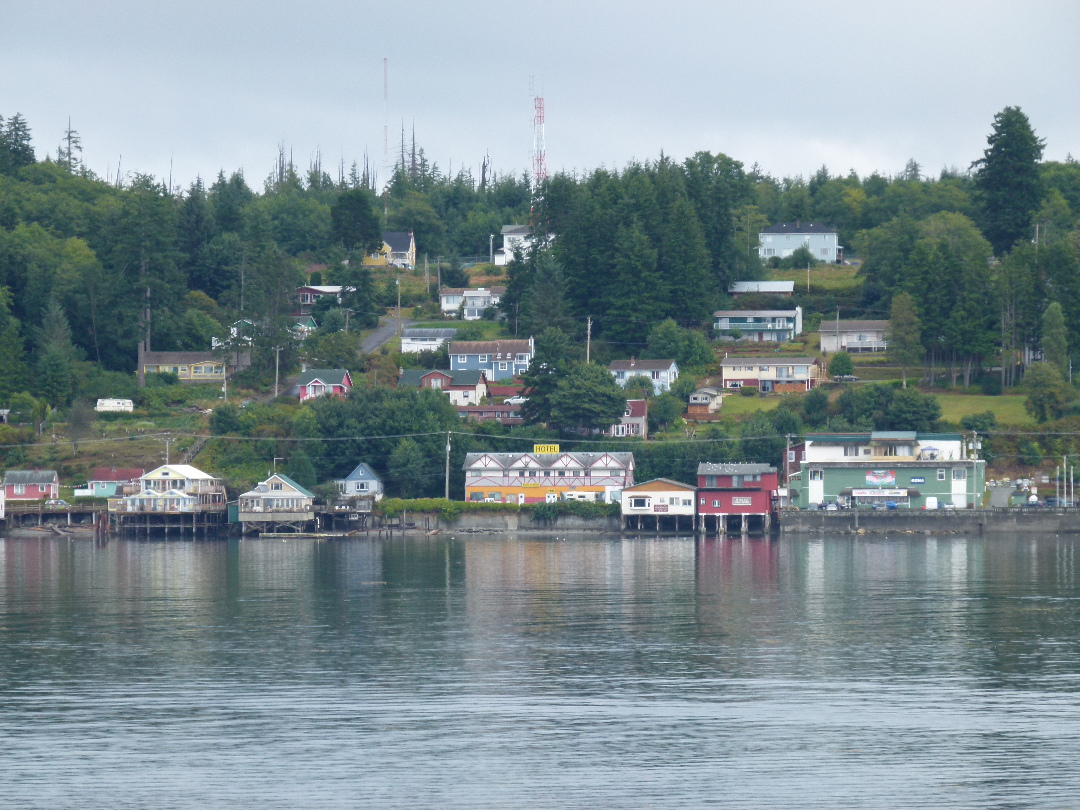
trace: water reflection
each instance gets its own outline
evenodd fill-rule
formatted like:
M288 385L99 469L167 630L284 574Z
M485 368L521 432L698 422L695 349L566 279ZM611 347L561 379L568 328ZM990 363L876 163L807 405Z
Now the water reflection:
M506 538L400 540L87 543L45 538L0 540L0 733L8 742L0 752L0 803L10 806L539 806L697 806L717 800L733 806L883 806L941 806L1065 804L1080 795L1077 686L1080 658L1076 547L1070 538L907 537L806 539Z

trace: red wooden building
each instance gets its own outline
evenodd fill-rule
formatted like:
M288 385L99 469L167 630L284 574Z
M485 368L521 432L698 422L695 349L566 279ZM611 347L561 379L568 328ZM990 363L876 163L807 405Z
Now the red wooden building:
M765 464L731 463L700 463L698 469L698 528L703 533L713 532L723 534L733 531L745 534L750 530L768 532L778 496L778 472L775 467Z
M51 470L9 470L4 474L3 485L4 493L7 500L24 500L55 499L59 497L59 485L57 472Z

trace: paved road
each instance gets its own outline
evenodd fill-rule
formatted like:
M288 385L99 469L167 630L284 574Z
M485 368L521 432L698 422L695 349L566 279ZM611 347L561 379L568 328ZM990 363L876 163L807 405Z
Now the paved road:
M385 317L380 319L380 324L372 334L362 340L360 347L361 351L366 354L370 353L376 350L397 334L397 319L390 317ZM415 321L407 319L402 319L402 328L406 328L411 325Z

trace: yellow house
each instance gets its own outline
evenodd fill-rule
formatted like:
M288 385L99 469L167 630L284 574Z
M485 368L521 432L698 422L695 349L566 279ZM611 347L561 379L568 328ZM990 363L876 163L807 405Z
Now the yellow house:
M366 266L391 266L409 269L416 267L416 248L413 230L403 232L382 232L383 243L379 250L365 258L362 263Z
M225 364L208 352L143 352L141 359L143 375L153 373L175 373L181 382L221 382L225 377Z

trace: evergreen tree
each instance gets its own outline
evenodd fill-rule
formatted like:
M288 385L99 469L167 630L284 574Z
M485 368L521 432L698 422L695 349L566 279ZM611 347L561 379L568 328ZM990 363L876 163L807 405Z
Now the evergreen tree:
M558 384L551 398L552 421L564 430L576 428L586 430L604 429L617 422L626 410L626 395L605 367L594 364L579 364L571 369Z
M8 120L4 131L9 173L15 174L20 168L36 163L36 159L31 142L31 135L27 122L17 113Z
M317 484L315 470L311 460L307 454L302 450L298 450L291 455L286 475L298 484L308 489L313 487Z
M544 424L552 421L553 398L559 383L564 379L575 358L577 348L569 335L557 328L549 328L535 338L535 355L528 369L522 376L527 401L521 406L522 417L530 424Z
M1075 389L1067 384L1057 366L1047 362L1038 362L1031 364L1024 378L1024 387L1027 391L1025 408L1040 424L1060 418L1064 413L1067 407L1076 397Z
M11 296L7 287L0 286L0 360L0 403L6 403L12 394L24 389L28 383L28 374L25 359L24 341L21 334L19 321L11 315Z
M530 285L523 297L519 322L519 334L528 335L538 334L546 328L555 328L572 335L575 331L575 323L569 312L569 304L565 295L566 284L561 266L550 252L544 252L536 259L536 268Z
M218 178L211 187L209 196L212 204L214 221L221 230L227 232L242 233L244 229L244 209L255 196L245 181L242 173L234 172L227 180L223 172L219 172Z
M382 239L379 216L375 208L376 202L372 193L366 188L353 188L340 193L331 207L331 236L334 241L341 243L346 250L356 249L363 253L369 253L382 247Z
M217 269L212 260L209 246L215 231L212 208L201 178L196 178L179 207L177 219L177 243L181 256L181 262L188 280L189 289L201 290L214 298L221 288L219 280L215 278Z
M921 342L921 326L914 299L908 292L901 292L893 297L890 314L889 329L887 337L889 358L902 367L903 387L907 388L907 378L906 374L908 366L919 364L924 351Z
M674 202L668 216L661 244L659 263L664 281L670 293L666 314L683 322L696 322L709 318L716 298L716 281L711 271L708 248L700 222L692 205L683 197Z
M67 319L58 302L51 300L43 318L42 325L38 332L36 369L38 373L36 383L38 392L51 405L55 407L65 405L69 400L73 387L73 379L75 352Z
M629 347L640 344L642 331L661 319L667 305L667 290L657 270L657 251L652 248L641 226L635 221L631 226L619 228L616 244L614 280L608 291L607 307L602 325L605 339Z
M982 158L973 164L977 168L975 183L981 195L985 234L997 255L1002 256L1020 239L1028 235L1033 213L1038 209L1042 194L1042 185L1039 173L1039 163L1043 155L1044 141L1036 136L1026 115L1017 107L1007 107L994 116L993 131L988 138L988 146Z
M81 155L83 150L79 133L72 128L69 119L68 126L64 133L64 137L57 150L57 164L66 168L68 172L75 174L82 169L82 162Z
M417 442L410 438L403 438L398 443L389 456L389 477L399 497L408 498L414 498L422 495L426 488L424 456Z
M1058 368L1063 376L1068 376L1068 347L1066 329L1061 305L1055 301L1048 306L1044 313L1042 323L1042 344L1044 361Z

